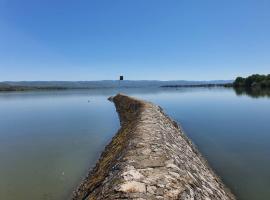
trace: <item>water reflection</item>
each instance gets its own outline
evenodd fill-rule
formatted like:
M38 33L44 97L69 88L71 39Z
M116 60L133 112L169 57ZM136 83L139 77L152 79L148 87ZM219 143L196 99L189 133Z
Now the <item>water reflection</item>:
M258 98L265 97L270 98L270 89L268 88L263 88L265 89L259 88L249 88L237 87L239 88L234 88L234 90L237 96L241 96L245 95L253 98Z

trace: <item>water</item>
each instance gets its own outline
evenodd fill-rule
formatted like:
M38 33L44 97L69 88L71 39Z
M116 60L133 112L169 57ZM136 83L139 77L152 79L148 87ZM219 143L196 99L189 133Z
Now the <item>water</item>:
M107 101L107 97L116 94L120 90L114 89L88 90L0 93L0 199L7 200L24 199L47 200L60 200L67 199L91 166L93 166L101 151L115 133L119 127L118 118L112 103ZM225 183L230 187L240 200L261 200L270 199L270 103L269 92L261 92L248 91L247 93L224 88L186 88L168 89L126 89L121 91L131 95L151 101L162 106L169 115L180 123L186 132Z
M59 200L66 199L70 196L71 192L86 174L90 166L94 164L100 152L111 137L117 130L119 126L113 105L107 101L104 95L89 95L89 92L71 91L64 92L42 92L10 93L0 94L0 200L28 199L39 200Z

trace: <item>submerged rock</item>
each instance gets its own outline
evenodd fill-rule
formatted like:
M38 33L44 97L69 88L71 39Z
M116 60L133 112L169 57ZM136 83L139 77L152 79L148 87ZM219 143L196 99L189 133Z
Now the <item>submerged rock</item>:
M95 167L84 181L74 193L73 200L112 199L168 199L191 200L231 200L235 199L232 193L227 189L219 178L211 169L197 150L187 138L177 124L166 115L159 106L121 94L109 98L115 105L120 119L121 127L110 143L106 147Z

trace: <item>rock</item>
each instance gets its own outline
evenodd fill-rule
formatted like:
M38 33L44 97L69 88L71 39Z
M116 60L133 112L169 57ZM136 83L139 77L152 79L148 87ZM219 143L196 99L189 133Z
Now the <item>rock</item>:
M120 184L120 188L119 191L129 193L145 193L146 191L146 187L144 183L137 182L135 181L128 181L130 182L126 182L121 185Z
M122 94L119 94L108 99L115 104L120 120L121 127L116 135L105 149L95 167L86 178L74 193L73 200L129 199L171 199L190 200L195 199L210 200L235 200L234 196L224 185L217 175L211 169L205 160L177 124L166 115L161 108L151 103L135 99Z

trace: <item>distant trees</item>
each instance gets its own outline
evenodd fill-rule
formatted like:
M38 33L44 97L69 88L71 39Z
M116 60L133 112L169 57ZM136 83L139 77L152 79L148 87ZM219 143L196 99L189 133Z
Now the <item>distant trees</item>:
M236 78L233 84L234 87L246 87L251 88L251 87L270 88L270 74L266 75L263 75L256 74L252 75L247 77L248 78L238 77Z

